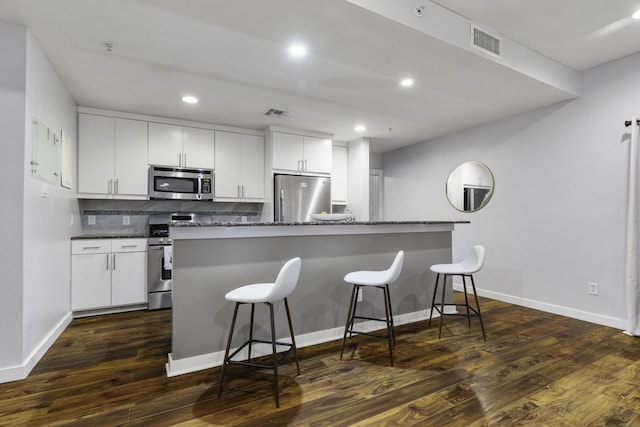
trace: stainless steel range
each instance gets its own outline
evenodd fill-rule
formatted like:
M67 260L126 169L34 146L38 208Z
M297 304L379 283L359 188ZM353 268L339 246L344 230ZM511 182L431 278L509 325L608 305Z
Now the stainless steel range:
M149 220L148 263L148 309L152 310L172 307L172 284L173 262L173 249L172 240L169 236L169 228L171 224L186 223L192 223L195 221L203 222L211 218L207 215L188 213L173 213L169 214L162 214L150 215Z

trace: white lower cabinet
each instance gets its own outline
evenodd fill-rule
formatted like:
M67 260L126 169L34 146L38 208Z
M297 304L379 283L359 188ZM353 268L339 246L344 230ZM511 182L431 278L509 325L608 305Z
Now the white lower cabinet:
M72 288L71 305L73 311L107 308L147 303L147 239L84 239L72 241Z

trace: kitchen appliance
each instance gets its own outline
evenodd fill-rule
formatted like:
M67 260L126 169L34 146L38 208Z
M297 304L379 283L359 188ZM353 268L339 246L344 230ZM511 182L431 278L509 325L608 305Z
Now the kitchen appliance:
M277 222L309 222L313 221L311 214L331 213L331 179L327 177L276 174L274 177L274 220Z
M214 192L213 193L214 174L212 169L187 168L183 168L154 165L149 165L148 194L151 199L203 200L213 200Z
M190 223L205 223L210 222L210 215L187 213L171 213L169 214L160 214L150 215L149 220L148 263L148 309L152 310L172 307L172 282L173 260L173 251L172 240L169 236L169 228L171 224Z

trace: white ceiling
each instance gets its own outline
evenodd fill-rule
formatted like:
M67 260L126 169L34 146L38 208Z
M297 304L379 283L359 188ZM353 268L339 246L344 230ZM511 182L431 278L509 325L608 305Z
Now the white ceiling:
M336 141L346 142L362 136L370 138L372 151L383 152L510 115L573 98L576 94L486 56L453 44L354 4L370 1L320 0L1 0L0 20L19 23L29 28L79 105L255 129L274 125L333 134ZM640 21L632 21L627 17L640 6L640 0L436 0L448 15L465 17L502 38L511 40L577 71L640 51ZM286 45L295 40L308 44L308 55L300 61L288 57ZM394 7L412 9L425 4L440 8L427 0L394 0ZM266 117L261 114L270 107L291 111L287 118ZM179 99L187 93L196 95L201 101L195 105L184 105ZM404 76L413 76L417 83L410 89L399 87L398 82ZM364 123L368 129L361 134L352 130L356 123ZM110 53L104 46L106 41L115 45Z

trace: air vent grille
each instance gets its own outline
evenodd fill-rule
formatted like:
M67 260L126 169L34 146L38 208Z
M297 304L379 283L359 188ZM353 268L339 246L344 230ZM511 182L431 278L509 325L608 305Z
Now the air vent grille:
M268 108L268 109L264 111L263 115L267 116L281 118L289 116L289 112L284 110L273 108Z
M472 45L487 52L499 57L501 56L501 40L474 26L472 26Z

